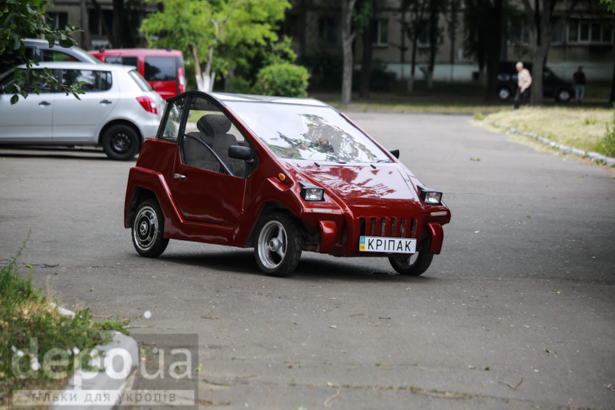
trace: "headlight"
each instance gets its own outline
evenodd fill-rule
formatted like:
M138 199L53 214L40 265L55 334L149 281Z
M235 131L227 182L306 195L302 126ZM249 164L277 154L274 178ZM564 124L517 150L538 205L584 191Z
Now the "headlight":
M299 181L301 188L301 194L302 198L306 201L323 201L324 197L324 188L319 187L304 181Z
M425 187L419 186L420 196L425 204L434 205L440 205L442 197L442 193Z

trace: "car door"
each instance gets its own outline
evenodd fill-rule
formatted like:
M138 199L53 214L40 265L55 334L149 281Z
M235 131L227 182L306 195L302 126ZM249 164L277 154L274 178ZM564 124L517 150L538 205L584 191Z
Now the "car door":
M114 79L115 73L111 71L96 70L63 69L60 78L61 83L65 85L76 85L80 82L86 82L82 87L84 94L80 94L78 100L73 94L57 93L56 104L53 114L53 140L70 143L89 142L98 140L98 131L109 115L118 104L120 93L119 87Z
M24 84L23 89L29 93L26 99L19 95L19 101L15 104L10 103L13 94L4 93L0 95L0 141L33 143L38 142L48 142L52 140L52 119L55 103L55 99L57 95L54 90L47 86L38 83L41 93L40 95L36 94L36 88L31 84ZM12 78L3 84L6 87L13 83L14 79Z
M543 75L543 96L546 97L550 97L553 95L555 86L556 84L556 79L554 75L548 68L544 68Z
M242 145L247 146L247 142L228 117L209 101L201 97L192 97L187 108L189 109L183 135L178 139L179 161L175 162L171 187L171 194L185 220L229 226L234 226L243 212L244 198L246 183L246 166L245 161L228 158L228 147L232 145Z

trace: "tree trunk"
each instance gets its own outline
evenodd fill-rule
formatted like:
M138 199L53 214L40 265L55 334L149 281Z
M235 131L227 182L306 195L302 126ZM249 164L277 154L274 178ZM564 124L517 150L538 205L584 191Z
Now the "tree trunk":
M370 22L365 29L362 36L363 38L363 51L361 67L361 72L359 90L360 97L365 98L370 98L370 78L372 55L373 46L372 42L373 26Z
M356 0L342 0L342 37L343 59L343 73L341 99L341 105L347 105L351 103L352 84L353 64L353 59L352 44L356 34L352 30L352 16Z
M615 104L615 65L614 67L613 77L612 81L611 92L609 102L611 104Z
M87 4L87 0L80 0L81 16L81 29L83 30L81 34L81 42L80 46L86 50L91 49L90 40L89 18Z
M494 6L489 13L489 18L490 34L487 38L487 46L488 50L487 55L487 77L486 100L495 100L497 96L497 77L499 69L499 61L501 52L502 20L502 0L495 0Z
M195 69L195 74L197 85L197 89L200 91L204 91L203 81L203 77L202 77L200 64L198 56L198 52L196 46L193 44L191 44L192 58L193 56Z
M124 11L124 0L113 0L113 48L122 48L123 45L122 40L123 15Z

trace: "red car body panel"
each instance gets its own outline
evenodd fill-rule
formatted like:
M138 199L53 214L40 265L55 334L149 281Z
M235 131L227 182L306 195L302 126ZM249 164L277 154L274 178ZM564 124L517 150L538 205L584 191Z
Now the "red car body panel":
M388 237L431 238L430 253L439 254L443 243L443 225L451 221L451 213L445 204L427 205L421 200L418 189L420 182L404 165L376 142L392 159L392 163L346 165L295 160L283 160L275 156L255 134L229 109L220 102L223 112L234 121L237 127L251 144L258 157L258 167L245 179L187 166L182 163L178 144L160 139L147 139L143 145L137 164L130 170L125 202L125 228L131 228L139 192L154 192L164 214L164 237L168 238L243 247L253 246L251 235L257 226L262 211L269 206L285 209L301 222L308 233L318 238L307 250L341 257L392 256L386 253L366 253L359 250L360 235ZM305 202L301 196L301 187L298 181L306 181L325 188L324 200L320 202ZM186 179L174 179L176 172L185 175Z

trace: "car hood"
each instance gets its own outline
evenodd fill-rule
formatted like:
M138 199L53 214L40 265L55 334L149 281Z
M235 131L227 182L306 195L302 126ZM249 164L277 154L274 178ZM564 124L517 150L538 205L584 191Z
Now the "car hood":
M292 161L292 166L310 182L323 187L348 200L369 198L385 200L389 199L406 200L418 200L418 196L407 175L402 174L403 170L395 163L354 164L316 164L312 162L302 161Z

